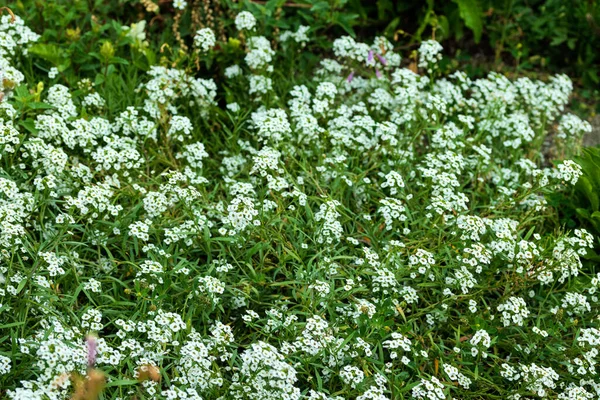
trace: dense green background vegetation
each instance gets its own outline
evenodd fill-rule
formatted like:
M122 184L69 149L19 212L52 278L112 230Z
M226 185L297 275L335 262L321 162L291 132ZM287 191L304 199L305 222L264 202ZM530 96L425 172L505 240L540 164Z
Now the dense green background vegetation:
M529 74L534 76L560 72L568 73L578 86L577 99L593 105L599 95L600 75L600 3L596 0L426 0L395 1L389 0L364 1L358 0L272 0L266 1L192 0L184 13L176 10L171 1L132 0L38 1L18 2L10 6L30 24L44 29L45 42L52 38L57 44L72 44L60 51L51 51L52 62L66 68L69 62L76 71L93 69L98 46L95 42L99 37L112 38L115 18L125 24L146 20L150 31L150 41L159 46L174 33L181 38L181 43L189 43L198 26L206 25L223 35L232 32L232 17L239 9L248 9L264 17L259 22L267 33L295 27L301 24L310 25L320 39L311 45L325 50L331 46L331 38L346 32L361 39L383 33L401 49L415 49L422 40L433 37L444 45L447 55L452 56L452 69L458 63L474 76L482 76L491 69L509 73Z
M571 82L564 72L576 81L576 113L593 115L597 96L597 2L523 1L244 1L190 0L179 11L174 0L27 1L10 3L11 10L42 37L18 48L9 63L26 76L3 84L0 120L8 143L0 170L0 223L18 221L15 243L6 241L0 271L4 293L0 313L0 399L33 382L50 386L55 378L73 381L61 398L92 400L96 395L77 396L85 375L109 381L103 399L170 399L176 388L196 389L178 378L215 376L198 391L206 399L261 399L257 370L290 373L287 389L310 400L423 398L420 387L462 399L542 397L572 399L578 393L600 395L595 366L600 341L598 251L598 152L581 150L581 137L592 129L569 109ZM283 41L280 34L294 32L302 25L309 27L309 39ZM242 10L258 20L256 29L234 27ZM123 339L142 344L149 354L128 351ZM269 56L263 63L250 63L251 58L261 51ZM584 360L590 371L572 373ZM247 396L238 388L244 385L257 389ZM98 360L89 349L101 342ZM407 347L405 359L391 350ZM56 348L66 356L57 364ZM158 323L160 335L147 331Z

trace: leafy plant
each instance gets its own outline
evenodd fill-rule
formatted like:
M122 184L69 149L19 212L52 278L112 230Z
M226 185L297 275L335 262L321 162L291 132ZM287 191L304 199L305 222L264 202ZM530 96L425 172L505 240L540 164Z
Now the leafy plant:
M581 156L575 158L576 162L582 167L583 174L579 179L575 187L575 194L573 206L577 216L581 221L584 226L593 230L596 236L600 235L600 147L593 147L591 148L583 148Z
M568 228L583 227L593 233L596 238L594 250L588 250L587 259L596 261L600 261L600 243L597 241L600 236L600 147L590 147L581 149L581 155L573 157L577 164L581 166L582 173L577 182L570 191L551 192L547 194L547 198L550 204L560 211L561 215L561 220Z

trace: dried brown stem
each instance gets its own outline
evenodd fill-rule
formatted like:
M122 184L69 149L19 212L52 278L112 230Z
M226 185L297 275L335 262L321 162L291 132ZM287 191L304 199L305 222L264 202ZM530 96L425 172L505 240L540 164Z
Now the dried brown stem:
M7 11L11 16L11 23L14 23L16 19L15 15L10 8L6 7L0 7L0 12L5 11Z

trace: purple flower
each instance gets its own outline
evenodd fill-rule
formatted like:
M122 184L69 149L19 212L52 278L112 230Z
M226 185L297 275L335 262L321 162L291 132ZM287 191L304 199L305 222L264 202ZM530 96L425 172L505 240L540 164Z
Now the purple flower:
M384 57L379 54L376 54L376 55L381 63L381 64L385 66L387 65L387 61Z
M90 368L94 366L96 360L97 352L97 345L96 338L93 336L89 335L86 337L86 341L88 350L88 367Z
M381 78L382 76L382 74L379 69L376 69L376 74L377 78Z
M368 63L372 62L374 58L373 55L374 54L373 50L370 50L368 54L368 60L367 58Z
M349 84L353 79L354 75L354 71L352 71L347 78L346 80Z

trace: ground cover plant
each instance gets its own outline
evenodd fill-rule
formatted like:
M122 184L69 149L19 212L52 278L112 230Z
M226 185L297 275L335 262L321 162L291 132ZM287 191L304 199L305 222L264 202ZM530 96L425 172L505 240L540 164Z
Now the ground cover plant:
M301 25L264 36L259 16L240 7L223 39L208 27L198 29L183 48L176 37L154 48L142 22L124 26L112 20L85 33L71 32L71 47L26 25L21 17L6 12L0 19L0 192L0 384L2 397L12 399L479 399L591 399L600 397L600 383L596 369L600 336L598 316L600 273L586 258L598 240L586 229L564 227L546 196L572 192L583 170L572 159L589 124L566 111L573 85L565 74L541 81L524 78L510 80L497 72L474 81L461 71L440 75L443 47L433 39L421 42L415 63L403 63L402 54L383 36L364 43L345 35L334 40L330 56L311 46L312 28ZM550 133L564 159L549 161L541 150Z

